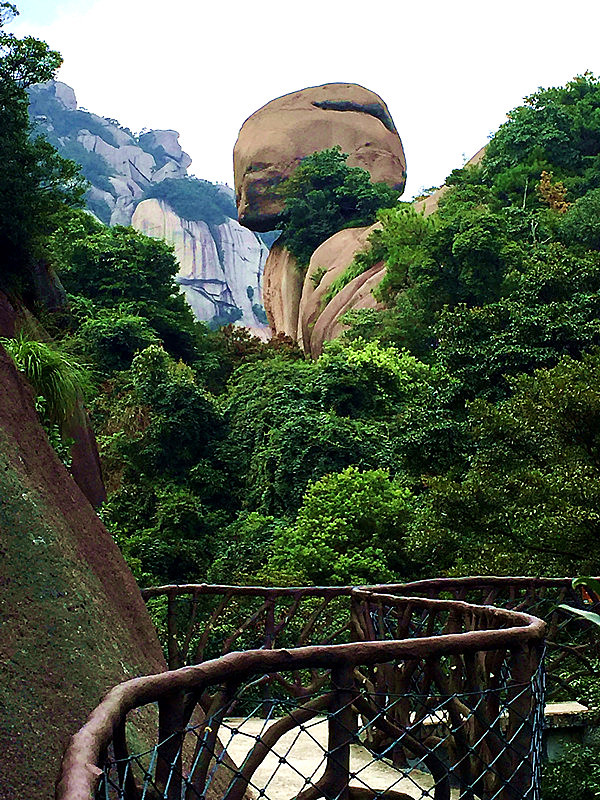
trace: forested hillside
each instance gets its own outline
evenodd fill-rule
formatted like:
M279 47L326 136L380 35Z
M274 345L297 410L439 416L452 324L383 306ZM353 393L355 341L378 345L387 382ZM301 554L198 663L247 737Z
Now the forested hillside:
M198 580L285 583L354 583L472 572L565 574L593 571L597 563L600 372L600 83L588 73L559 88L539 91L510 113L477 166L454 170L439 210L426 219L406 203L379 212L382 229L373 234L370 249L352 265L353 275L383 257L388 269L378 292L385 309L357 312L347 333L314 362L280 338L265 346L238 329L212 333L193 320L172 280L177 268L169 248L127 228L105 229L84 213L63 205L34 243L59 278L70 300L64 310L44 318L55 348L89 369L88 399L100 445L109 498L101 513L142 583ZM294 185L302 189L297 176L283 190L291 205ZM302 232L294 221L294 241L302 248ZM319 228L317 207L307 237Z
M514 111L490 143L481 165L453 172L440 211L426 219L405 204L380 212L382 227L371 243L388 268L379 292L386 310L358 312L346 337L331 344L319 361L307 361L292 349L243 344L184 369L155 348L142 352L110 388L124 405L97 417L104 430L117 431L104 440L115 489L103 513L144 582L186 580L341 583L476 572L566 574L597 570L598 460L600 231L598 211L600 192L600 84L587 74L560 88L539 92ZM146 411L142 428L122 435L120 418ZM163 460L179 440L190 444L176 460ZM184 412L192 394L180 388L186 383L205 398ZM163 401L169 392L182 396L181 414Z

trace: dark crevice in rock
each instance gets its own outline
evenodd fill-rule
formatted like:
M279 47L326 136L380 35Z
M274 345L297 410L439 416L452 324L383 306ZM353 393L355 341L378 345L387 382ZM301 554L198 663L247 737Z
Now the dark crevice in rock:
M397 133L395 126L387 108L378 103L373 103L363 104L348 100L342 100L338 101L332 100L325 100L323 101L313 101L312 105L324 110L345 111L350 111L368 114L379 120L391 133Z

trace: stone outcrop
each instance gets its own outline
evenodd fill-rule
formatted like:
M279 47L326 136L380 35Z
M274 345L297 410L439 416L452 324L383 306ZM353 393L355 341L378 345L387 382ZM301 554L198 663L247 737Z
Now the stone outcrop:
M263 294L265 308L272 333L288 335L299 344L305 353L317 357L321 354L324 342L340 335L345 330L341 318L348 310L381 307L371 292L380 283L386 268L381 262L352 280L325 304L325 299L332 284L343 273L353 260L355 255L367 247L370 234L379 227L377 223L368 227L344 229L328 239L315 250L304 278L296 260L284 246L277 242L272 247L265 266Z
M2 635L0 641L0 742L2 768L0 799L46 800L54 795L54 785L65 744L110 687L124 679L165 669L162 652L140 592L114 541L50 446L35 413L30 390L0 346L0 567Z
M349 155L347 164L367 169L374 182L384 182L402 192L406 174L406 164L402 143L386 105L378 95L357 84L334 83L304 89L275 99L251 115L242 126L234 150L234 175L238 218L243 225L257 231L274 230L284 203L276 191L279 184L291 175L303 158L311 153L338 145Z
M366 227L345 229L333 235L318 247L311 258L303 284L298 316L297 339L299 345L308 353L313 353L312 339L317 322L325 307L325 297L331 285L346 269L352 261L356 253L367 245L368 236L378 225Z
M209 226L206 222L182 220L163 200L148 199L138 205L132 219L132 226L149 236L163 239L173 244L180 267L177 280L197 318L207 320L216 317L224 320L229 316L247 327L263 329L267 327L262 304L263 269L269 251L258 236L232 219L228 219L222 224Z
M324 342L336 338L344 331L342 317L350 310L381 308L373 293L385 274L385 265L380 262L356 277L326 302L330 288L352 262L356 254L367 247L370 234L379 227L378 223L369 227L345 229L333 235L315 250L301 285L301 274L294 259L280 242L274 245L265 266L264 283L264 304L272 333L284 333L296 340L305 353L317 358L321 354ZM239 216L251 226L271 214L277 215L280 201L270 188L288 174L280 163L268 160L277 151L277 144L270 150L270 139L266 138L263 146L257 141L261 126L273 120L271 114L279 110L290 113L289 122L299 125L298 131L287 130L288 119L278 129L275 121L276 138L284 129L288 138L288 150L299 135L305 135L304 153L322 149L322 142L315 146L316 138L302 126L306 119L300 113L294 117L291 112L305 108L304 94L317 90L305 90L269 103L244 123L236 147L238 151L238 169L236 181ZM444 185L428 196L414 201L415 208L426 215L435 212L448 187ZM244 159L250 151L251 134L257 137L255 148L257 162L246 167ZM483 146L464 166L476 166L481 162L485 151ZM349 110L344 103L323 103L327 109ZM375 172L376 159L370 171ZM382 170L390 161L384 160ZM330 85L316 89L331 89Z
M170 208L157 200L142 201L147 188L166 179L187 179L192 158L180 148L178 132L171 130L151 130L136 136L116 121L79 109L73 90L62 82L52 81L30 89L30 112L37 131L44 134L64 154L81 162L92 185L87 194L88 208L107 224L132 225L145 233L165 239L174 245L180 263L179 280L183 292L197 318L217 324L230 321L250 327L264 337L268 331L261 296L262 270L269 250L259 237L239 225L234 217L233 191L225 185L218 188L230 197L231 214L222 225L209 226L204 222L191 222L180 217Z
M285 247L276 242L271 249L265 265L263 292L263 301L270 328L273 334L284 334L296 341L297 335L299 306L302 293L303 276L295 258Z
M373 296L372 292L380 282L385 272L385 266L380 262L354 279L341 290L327 305L316 321L310 339L310 354L316 358L321 354L324 342L337 338L346 329L341 319L348 311L371 308L381 308Z

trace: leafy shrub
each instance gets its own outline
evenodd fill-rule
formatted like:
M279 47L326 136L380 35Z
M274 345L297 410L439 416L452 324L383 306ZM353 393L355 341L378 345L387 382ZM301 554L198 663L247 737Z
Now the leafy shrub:
M93 360L101 372L109 374L117 370L123 370L129 368L136 353L152 344L158 344L157 336L144 318L135 315L117 312L113 313L104 311L96 318L87 319L81 326L78 332L78 339L86 355Z
M544 765L542 775L542 800L587 800L594 800L600 796L600 753L598 749L576 744L571 744L557 761L551 762Z
M12 358L18 370L23 373L38 397L44 397L44 407L51 422L60 423L67 419L73 411L79 399L90 390L90 378L87 370L65 351L47 343L29 339L21 333L14 339L0 339L0 342Z
M295 257L302 268L306 268L313 252L319 245L335 233L344 228L370 225L375 221L376 213L380 208L392 206L397 202L398 192L383 183L372 183L368 172L358 167L349 167L346 163L348 155L342 153L340 146L308 155L279 189L285 200L285 209L281 218L285 245Z
M587 249L600 250L600 189L594 189L579 199L569 207L560 223L559 233L567 245L578 245Z
M334 584L348 585L385 582L395 579L406 564L402 541L405 528L410 517L409 492L398 480L391 480L386 470L367 470L363 472L351 465L340 473L326 475L308 486L294 526L276 536L274 545L273 564L275 568L293 564L305 581L319 585Z

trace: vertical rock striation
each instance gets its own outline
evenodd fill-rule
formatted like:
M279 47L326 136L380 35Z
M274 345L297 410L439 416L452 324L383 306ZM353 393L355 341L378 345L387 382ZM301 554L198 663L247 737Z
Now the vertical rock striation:
M268 250L258 236L242 226L235 219L228 219L220 225L210 225L202 221L183 220L162 200L150 199L142 202L137 206L132 219L132 226L147 235L163 239L173 245L180 268L176 279L198 319L208 320L237 321L250 328L266 328L266 323L262 303L262 276Z

